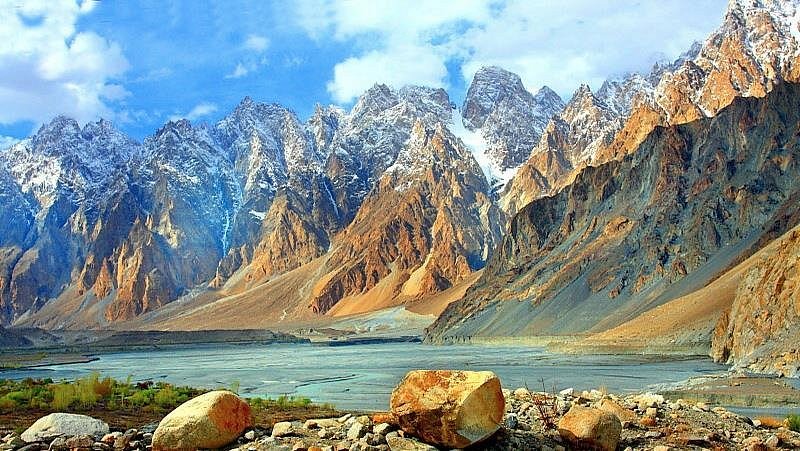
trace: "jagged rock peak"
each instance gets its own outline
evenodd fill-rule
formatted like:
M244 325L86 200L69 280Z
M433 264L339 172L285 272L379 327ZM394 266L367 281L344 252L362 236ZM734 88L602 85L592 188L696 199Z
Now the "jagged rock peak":
M351 112L351 116L361 116L365 114L374 114L389 108L397 104L398 100L394 91L388 86L384 84L380 84L376 83L359 97Z
M538 103L543 104L563 104L563 99L554 91L548 86L544 85L539 90L534 96L534 98Z
M170 120L163 125L162 127L158 129L154 135L145 139L146 143L154 140L159 141L172 137L176 139L182 139L190 136L193 132L193 128L191 123L188 119L182 118L183 119Z
M78 135L81 130L79 125L76 120L59 114L48 123L41 126L33 138L33 146L38 147L43 144L50 143L63 140L68 137L74 137Z
M530 96L530 93L526 91L521 79L518 75L496 66L484 66L476 72L470 85L462 108L465 125L471 129L481 128L498 103L511 96Z
M595 95L587 84L581 84L577 90L574 93L571 99L564 108L562 115L569 122L571 117L580 113L588 108L607 108Z

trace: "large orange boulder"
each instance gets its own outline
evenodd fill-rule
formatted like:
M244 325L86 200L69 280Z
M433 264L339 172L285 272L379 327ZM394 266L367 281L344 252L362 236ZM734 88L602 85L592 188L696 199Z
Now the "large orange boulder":
M248 403L231 392L222 390L207 393L192 399L181 405L162 419L153 436L152 446L154 451L184 451L200 449L216 449L232 443L252 424L251 411Z
M402 430L421 439L426 442L448 448L463 448L488 438L498 430L502 422L505 406L505 402L499 378L491 372L418 370L409 372L393 392L391 398L391 412Z
M593 408L583 407L575 403L559 422L558 426L559 434L577 449L605 451L614 451L619 443L622 427L621 423L616 414Z

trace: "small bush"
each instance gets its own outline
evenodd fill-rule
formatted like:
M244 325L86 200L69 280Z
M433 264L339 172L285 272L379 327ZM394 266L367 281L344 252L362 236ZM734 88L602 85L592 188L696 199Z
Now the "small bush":
M12 399L7 398L9 397L4 397L0 398L0 411L4 412L7 411L12 411L16 409L17 405L17 403Z
M56 384L52 386L53 398L51 404L51 408L55 411L65 411L75 402L76 398L74 387L72 385L64 383L65 384Z
M131 405L135 406L140 407L148 406L152 404L154 399L155 393L154 389L150 388L133 393L128 399Z
M790 414L787 416L788 428L791 430L795 432L800 432L800 414Z
M178 392L174 390L172 386L167 384L155 393L154 398L154 403L158 406L164 408L168 408L173 407L179 404L179 396Z
M783 421L778 418L770 416L762 416L757 418L761 423L763 427L772 429L776 429L783 426Z

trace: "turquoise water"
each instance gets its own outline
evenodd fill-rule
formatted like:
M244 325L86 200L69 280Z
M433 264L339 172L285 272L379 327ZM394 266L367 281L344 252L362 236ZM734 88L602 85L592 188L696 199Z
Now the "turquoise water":
M97 370L104 375L123 379L131 375L134 381L151 380L209 388L228 387L235 381L239 383L242 395L275 397L283 394L309 397L316 402L330 402L342 409L380 410L388 408L390 391L410 369L449 369L490 370L498 374L505 388L514 388L526 385L541 390L542 378L549 392L554 384L558 390L572 386L578 390L604 387L615 394L645 389L651 385L678 382L690 377L718 373L727 369L704 358L676 360L655 360L640 356L580 356L549 353L541 348L476 345L433 346L417 343L386 343L335 347L301 344L255 345L198 345L157 350L124 352L100 355L96 362L0 372L0 378L49 377L55 379L71 379Z

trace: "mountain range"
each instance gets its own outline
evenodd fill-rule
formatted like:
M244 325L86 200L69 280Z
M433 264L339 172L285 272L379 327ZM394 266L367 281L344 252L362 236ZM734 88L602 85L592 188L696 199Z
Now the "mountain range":
M173 120L139 143L102 120L81 126L71 118L57 117L32 136L0 152L0 324L63 328L235 329L263 327L405 306L408 311L439 316L425 334L430 342L454 342L496 337L582 335L588 347L632 337L655 314L673 319L672 345L697 345L718 360L786 374L797 374L800 356L787 350L798 329L800 297L783 285L794 276L783 260L795 254L796 226L800 223L798 157L800 83L800 1L731 0L720 28L674 61L656 63L648 73L631 73L609 79L595 92L583 84L566 103L547 86L530 93L517 75L496 66L478 69L459 108L444 90L417 86L395 88L378 84L366 91L349 110L318 105L307 122L285 107L245 99L216 125ZM663 331L640 340L651 348L670 335ZM690 301L707 307L704 315L682 314ZM731 282L711 300L698 295L727 281ZM732 290L734 277L747 271L747 282ZM753 321L756 311L781 321ZM742 332L775 340L741 340Z

